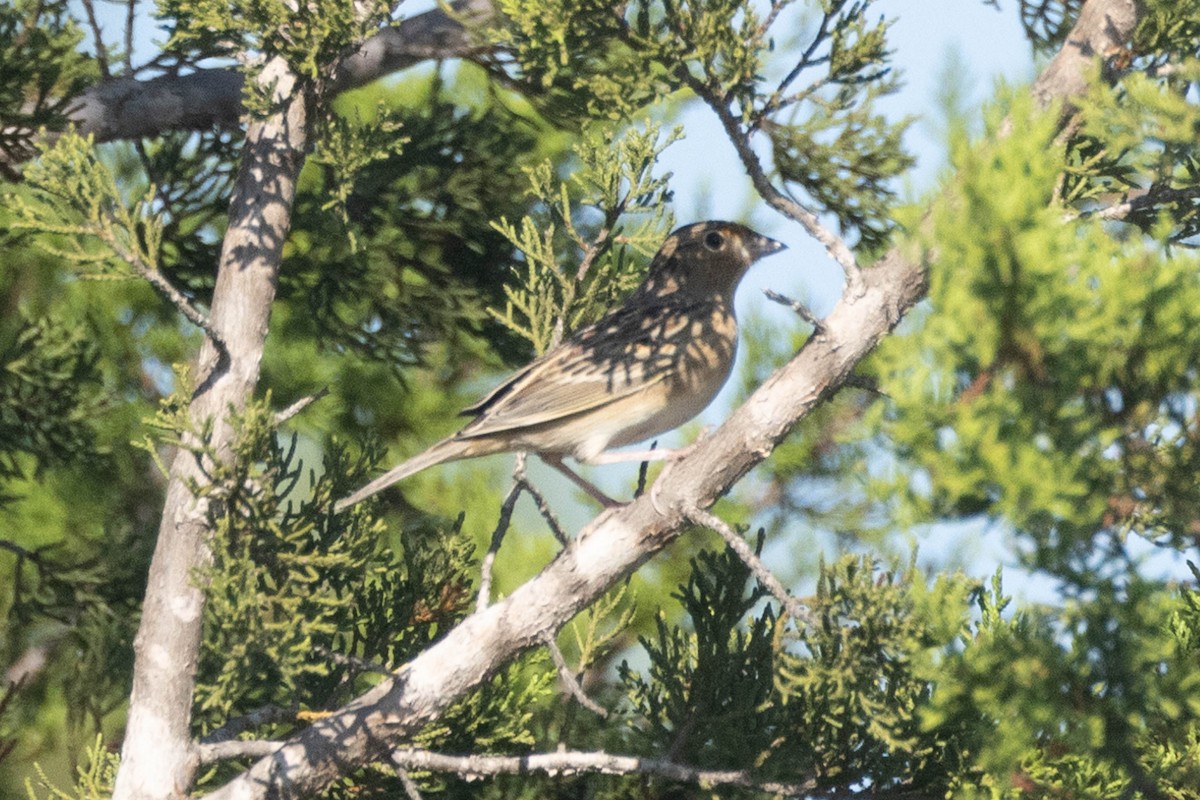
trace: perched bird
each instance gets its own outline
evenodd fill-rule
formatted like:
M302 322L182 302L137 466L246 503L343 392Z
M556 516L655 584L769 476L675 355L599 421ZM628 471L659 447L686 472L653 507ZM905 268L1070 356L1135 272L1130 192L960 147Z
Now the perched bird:
M565 455L587 464L671 458L675 451L604 453L606 449L638 442L675 428L699 414L720 390L730 373L738 340L732 297L740 280L753 262L786 246L736 223L711 221L680 227L667 238L650 265L646 279L625 303L532 362L462 413L476 417L455 434L402 463L336 504L340 512L402 479L439 463L507 451L532 451L564 473L605 506L614 502L561 462Z

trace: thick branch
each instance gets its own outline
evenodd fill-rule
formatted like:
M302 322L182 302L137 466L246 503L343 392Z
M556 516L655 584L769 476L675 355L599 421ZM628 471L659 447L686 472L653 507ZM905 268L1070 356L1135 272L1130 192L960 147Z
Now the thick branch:
M69 117L82 135L93 134L97 142L152 137L170 131L237 127L243 110L241 102L243 75L235 69L203 69L183 75L166 75L147 80L124 78L101 83L82 94ZM473 32L492 18L495 12L490 0L455 0L449 11L439 8L404 20L395 26L382 29L341 62L332 80L333 93L356 88L425 60L474 57L490 47Z
M1063 120L1071 113L1071 100L1082 95L1086 92L1098 58L1106 59L1127 47L1142 12L1136 0L1093 0L1085 3L1075 24L1060 50L1036 79L1031 92L1041 107L1046 108L1057 101L1064 101Z
M307 147L307 97L280 59L267 64L260 79L275 89L276 112L249 126L240 171L230 203L229 226L223 242L209 320L221 348L209 337L200 351L197 376L201 381L188 408L195 431L211 431L204 443L194 433L173 462L137 637L132 695L114 796L118 800L162 800L190 790L197 763L190 732L192 695L199 650L204 597L197 575L212 561L208 545L212 497L193 494L192 486L204 486L211 471L198 463L197 452L212 453L217 460L230 459L235 435L229 411L244 408L256 386L283 247L289 228L296 182Z

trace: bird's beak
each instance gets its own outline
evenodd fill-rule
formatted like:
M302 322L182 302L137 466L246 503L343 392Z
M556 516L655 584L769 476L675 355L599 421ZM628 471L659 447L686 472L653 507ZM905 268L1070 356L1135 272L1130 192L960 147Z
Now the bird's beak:
M755 259L761 258L786 250L787 246L783 243L757 233L751 244L751 250Z

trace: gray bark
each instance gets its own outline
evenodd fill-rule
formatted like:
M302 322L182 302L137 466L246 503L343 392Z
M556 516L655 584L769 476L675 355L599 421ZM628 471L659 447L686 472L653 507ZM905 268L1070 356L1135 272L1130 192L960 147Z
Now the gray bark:
M195 431L212 422L212 433L206 444L218 461L228 458L236 434L231 425L230 410L244 408L256 386L283 247L289 229L295 186L307 145L307 98L280 60L264 68L263 80L276 80L277 111L249 127L241 167L230 203L230 223L223 244L211 309L210 328L221 338L222 348L207 340L200 354L196 376L200 381L188 408ZM212 560L209 548L211 499L193 495L190 485L204 485L206 479L194 451L181 447L173 462L135 647L133 690L114 796L117 800L156 800L189 795L198 762L190 731L192 696L201 635L204 598L196 573Z

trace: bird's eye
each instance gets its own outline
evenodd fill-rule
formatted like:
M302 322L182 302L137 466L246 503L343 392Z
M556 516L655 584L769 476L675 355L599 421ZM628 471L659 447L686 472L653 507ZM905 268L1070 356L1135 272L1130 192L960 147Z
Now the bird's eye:
M720 250L724 243L724 237L721 233L714 231L707 233L704 239L704 243L707 248L714 251Z

